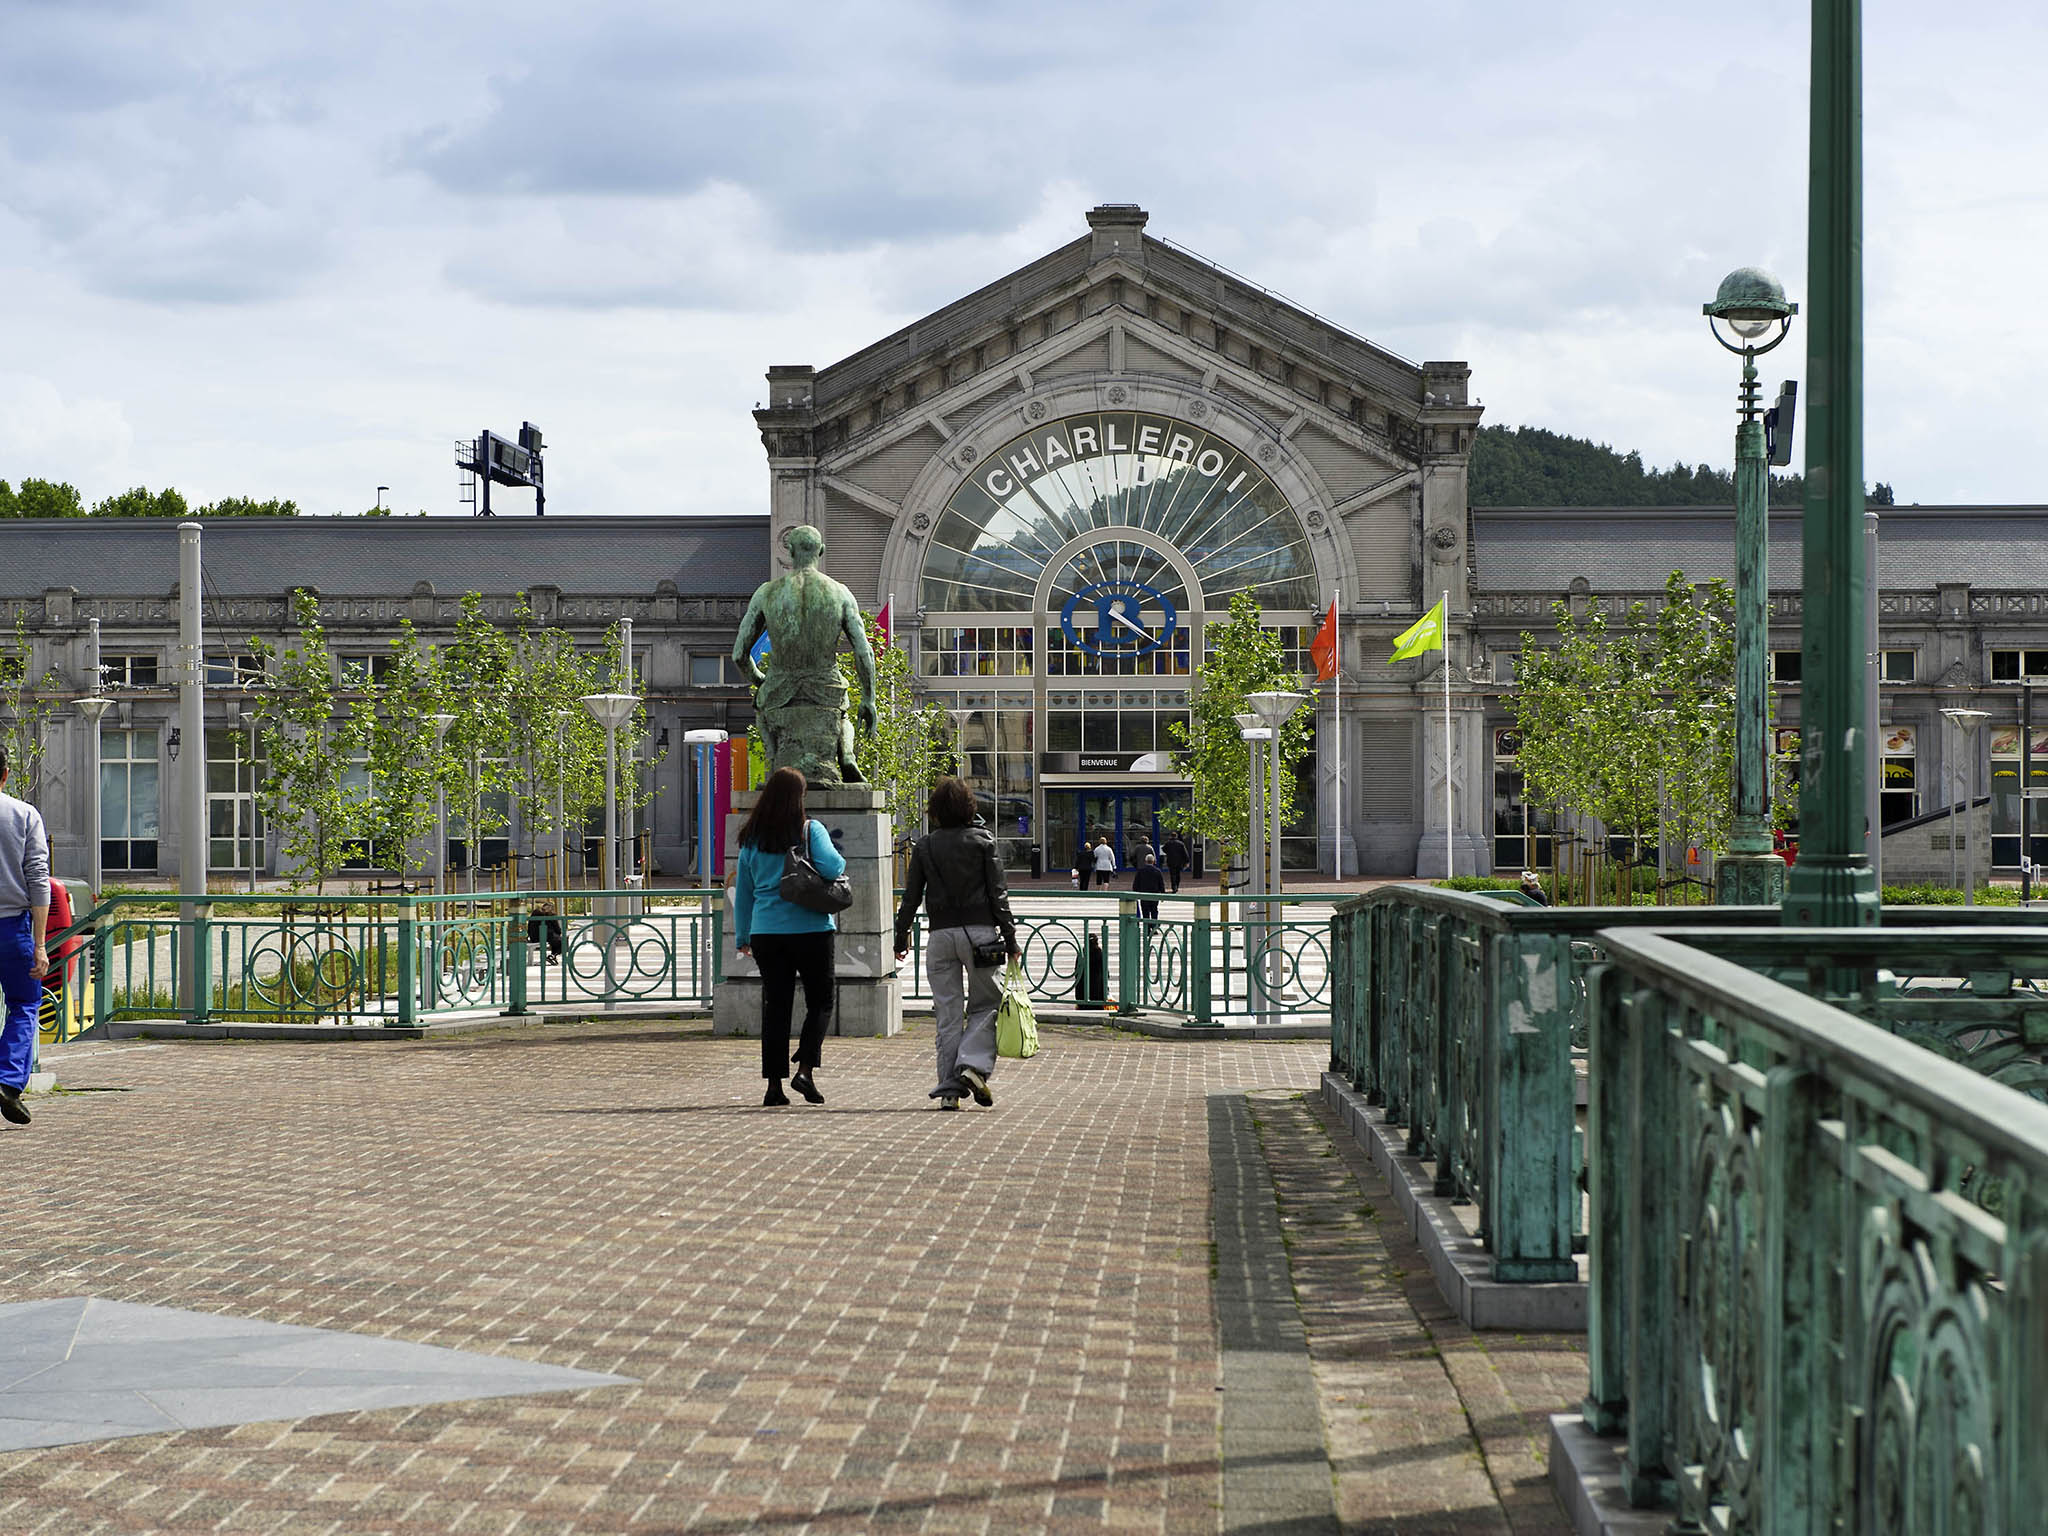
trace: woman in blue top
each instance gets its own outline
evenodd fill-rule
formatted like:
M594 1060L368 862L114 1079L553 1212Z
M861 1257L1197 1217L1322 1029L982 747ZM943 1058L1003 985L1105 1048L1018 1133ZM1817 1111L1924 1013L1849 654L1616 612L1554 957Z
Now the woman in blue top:
M844 873L847 864L821 825L805 818L806 779L795 768L780 768L771 775L738 835L739 854L735 878L735 937L738 953L754 958L762 978L762 1071L768 1084L763 1106L788 1105L782 1084L787 1064L797 1067L790 1085L812 1104L824 1102L813 1080L834 1000L834 917L786 902L779 893L788 851L802 845L819 874L829 881ZM787 1057L795 983L802 976L807 1010L795 1058Z

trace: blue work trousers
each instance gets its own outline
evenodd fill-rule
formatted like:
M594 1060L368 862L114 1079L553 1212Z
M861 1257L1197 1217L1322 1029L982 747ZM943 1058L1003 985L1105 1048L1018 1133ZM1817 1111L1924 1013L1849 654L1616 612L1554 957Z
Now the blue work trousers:
M28 1083L33 1059L43 987L41 980L31 974L34 953L31 914L24 912L0 919L0 993L4 993L5 1015L4 1027L0 1027L0 1083L23 1089Z

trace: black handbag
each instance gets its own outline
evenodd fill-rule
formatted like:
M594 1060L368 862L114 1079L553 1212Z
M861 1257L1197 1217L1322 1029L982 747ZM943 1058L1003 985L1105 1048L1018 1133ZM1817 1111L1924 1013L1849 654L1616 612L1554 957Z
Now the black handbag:
M787 851L778 891L783 899L810 911L831 914L845 910L853 904L854 895L850 880L846 873L828 881L808 858L808 830L811 823L805 822L806 842Z

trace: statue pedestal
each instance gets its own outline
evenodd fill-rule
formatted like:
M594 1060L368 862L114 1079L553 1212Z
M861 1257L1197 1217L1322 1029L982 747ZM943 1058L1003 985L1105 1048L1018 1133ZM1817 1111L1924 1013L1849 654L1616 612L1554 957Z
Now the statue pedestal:
M893 826L880 792L862 784L812 789L806 794L806 814L823 825L846 860L855 898L853 905L838 915L835 948L836 1003L831 1033L844 1036L891 1036L902 1030L901 988L893 952ZM759 1036L762 984L752 958L736 955L729 947L724 959L724 976L714 992L714 1035ZM728 868L738 859L737 832L758 799L758 792L736 792L724 832ZM800 1028L804 1005L800 983L792 1016L792 1035ZM736 931L728 887L727 945Z

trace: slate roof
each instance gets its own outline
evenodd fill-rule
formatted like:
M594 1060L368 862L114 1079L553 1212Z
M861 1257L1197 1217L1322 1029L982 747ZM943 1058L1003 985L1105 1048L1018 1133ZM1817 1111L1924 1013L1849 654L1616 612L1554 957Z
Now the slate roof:
M203 559L210 590L224 596L273 596L303 584L335 596L403 596L424 580L442 594L476 591L505 594L547 584L573 595L649 594L665 579L683 596L747 596L769 576L768 519L764 516L575 516L480 519L446 517L369 519L355 517L241 518L204 520ZM178 581L176 519L85 519L0 521L0 597L39 597L48 588L75 587L82 596L162 596Z
M1733 578L1733 507L1681 508L1486 508L1472 511L1478 582L1481 591L1563 593L1575 578L1584 577L1596 592L1648 592L1660 589L1671 570L1683 570L1690 579ZM2048 506L1913 506L1875 509L1879 511L1879 581L1883 588L1929 590L1947 581L1990 590L2048 588ZM1770 516L1770 584L1773 590L1797 591L1802 583L1802 523L1799 508L1773 509Z

